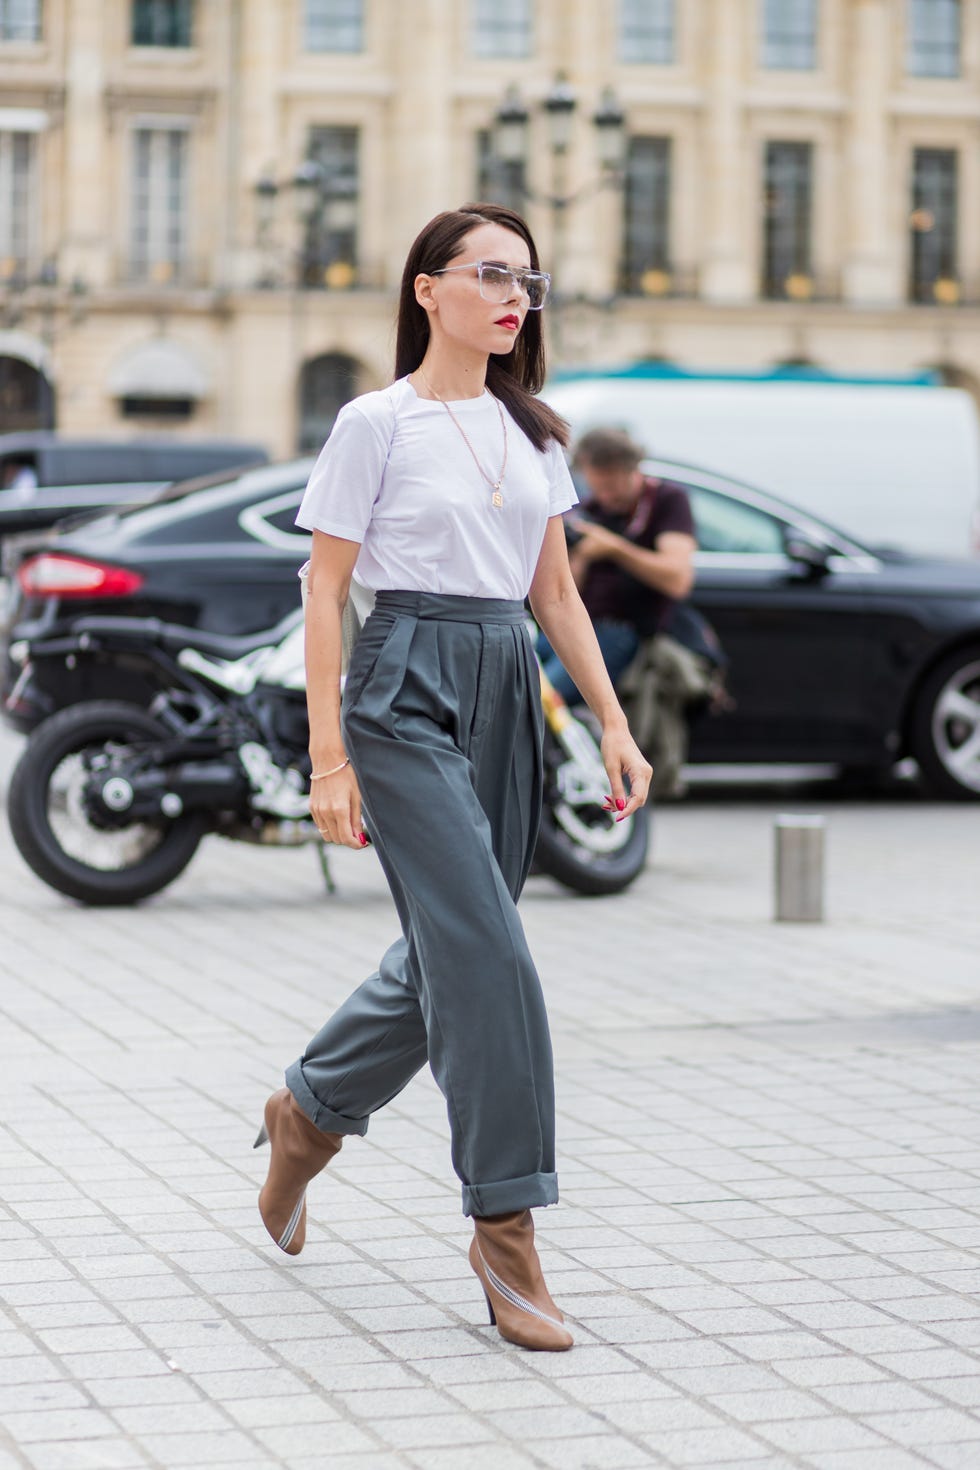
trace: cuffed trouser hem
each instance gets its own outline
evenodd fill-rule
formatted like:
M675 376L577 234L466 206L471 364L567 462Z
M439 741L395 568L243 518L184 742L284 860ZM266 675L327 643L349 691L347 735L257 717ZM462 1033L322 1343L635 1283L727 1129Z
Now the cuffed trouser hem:
M303 1073L302 1060L298 1060L289 1066L285 1073L285 1082L300 1108L320 1131L360 1136L364 1136L368 1129L369 1118L350 1118L335 1112L321 1103L309 1087Z
M522 1178L479 1185L462 1185L462 1206L464 1215L484 1218L557 1203L559 1198L557 1173L536 1173Z

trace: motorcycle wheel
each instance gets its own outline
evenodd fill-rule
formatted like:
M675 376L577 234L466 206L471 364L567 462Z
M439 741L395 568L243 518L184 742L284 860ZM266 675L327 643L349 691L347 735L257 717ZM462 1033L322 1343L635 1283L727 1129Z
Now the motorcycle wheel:
M546 767L552 772L546 790L533 867L533 871L546 873L574 891L587 896L602 896L624 891L644 868L649 846L649 809L644 807L620 825L599 805L586 801L578 802L562 792L555 778L555 769L562 762L552 736L547 734L545 749ZM605 772L600 772L600 781L605 782Z
M186 813L174 819L135 820L129 825L105 830L92 821L82 798L94 757L119 754L131 745L166 738L165 728L145 710L119 701L95 701L66 708L47 719L32 734L11 776L6 804L10 829L19 852L38 877L60 893L92 906L128 905L162 890L184 870L196 851L206 828L203 813Z

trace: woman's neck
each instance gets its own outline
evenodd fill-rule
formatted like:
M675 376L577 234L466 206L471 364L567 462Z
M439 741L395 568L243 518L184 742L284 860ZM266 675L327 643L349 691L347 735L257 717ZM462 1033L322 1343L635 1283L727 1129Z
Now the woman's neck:
M413 375L413 382L422 395L450 401L482 397L486 386L487 358L485 354L449 353L430 343L419 370Z

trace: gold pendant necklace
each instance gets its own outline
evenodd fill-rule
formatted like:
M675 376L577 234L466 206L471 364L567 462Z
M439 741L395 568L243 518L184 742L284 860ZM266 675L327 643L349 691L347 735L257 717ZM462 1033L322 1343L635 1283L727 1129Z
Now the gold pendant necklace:
M481 475L492 489L491 504L494 508L501 508L504 503L501 488L506 469L508 454L508 437L506 423L501 405L494 395L490 395L497 408L503 435L503 459L497 479L493 480L483 467L469 438L447 401L440 397L429 382L420 365L417 372L433 398L440 402L446 410L466 444Z

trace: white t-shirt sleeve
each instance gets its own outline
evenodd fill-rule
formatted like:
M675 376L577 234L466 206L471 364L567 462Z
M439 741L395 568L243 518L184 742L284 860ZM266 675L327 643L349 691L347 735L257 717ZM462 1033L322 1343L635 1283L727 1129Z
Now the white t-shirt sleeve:
M561 445L553 438L545 452L546 469L549 486L549 517L562 514L577 504L579 499Z
M355 401L342 408L314 466L296 518L296 525L308 530L317 530L359 543L363 541L381 485L389 450L389 437Z

